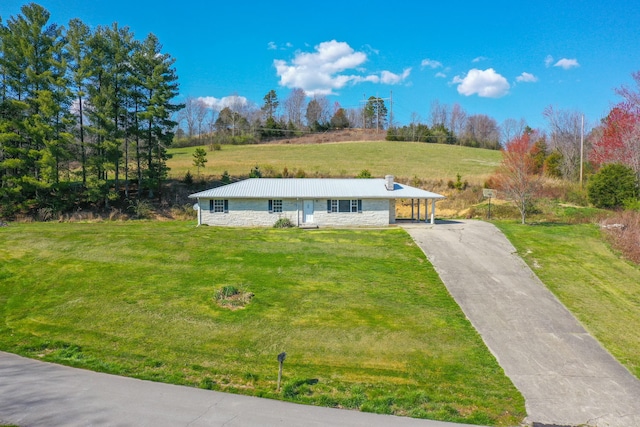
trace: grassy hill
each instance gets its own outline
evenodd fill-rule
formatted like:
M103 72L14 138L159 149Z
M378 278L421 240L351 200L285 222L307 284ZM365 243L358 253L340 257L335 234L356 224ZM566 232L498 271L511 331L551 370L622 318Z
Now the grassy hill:
M446 145L405 142L371 141L312 144L269 144L236 146L224 145L220 151L212 151L207 148L207 165L201 173L206 176L220 176L225 170L234 176L247 176L252 168L257 165L264 171L271 170L281 174L285 166L291 174L303 169L307 177L343 177L356 176L364 169L369 170L374 177L382 177L388 173L407 180L416 177L422 180L455 180L458 173L471 184L482 184L500 162L502 156L498 151ZM197 170L193 165L193 153L195 147L170 149L169 153L174 157L168 161L171 177L182 178L189 169L194 176Z

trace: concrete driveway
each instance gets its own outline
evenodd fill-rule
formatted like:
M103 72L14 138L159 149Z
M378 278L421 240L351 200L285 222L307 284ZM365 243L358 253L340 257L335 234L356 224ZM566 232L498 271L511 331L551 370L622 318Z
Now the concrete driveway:
M422 224L406 224L402 225L427 255L450 292L479 333L506 373L525 398L529 422L544 424L605 426L610 427L640 427L640 381L614 359L581 325L542 283L516 253L515 249L499 230L490 223L478 221L460 221L456 222L440 222L435 225Z

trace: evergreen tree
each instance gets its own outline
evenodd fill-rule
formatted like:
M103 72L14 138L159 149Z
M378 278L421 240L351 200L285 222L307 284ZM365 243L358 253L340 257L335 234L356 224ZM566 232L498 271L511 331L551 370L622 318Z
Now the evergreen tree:
M262 110L265 116L265 120L274 119L279 103L276 92L272 89L267 93L263 99L264 103Z
M200 168L204 168L207 161L208 161L206 157L207 153L206 152L203 148L199 147L197 148L196 148L193 154L193 164L197 169L198 176L200 173Z
M74 19L69 22L69 27L66 37L67 41L66 52L68 59L68 64L70 79L73 84L73 91L76 104L74 108L77 119L77 134L79 141L82 185L86 187L87 170L86 172L87 154L85 142L84 115L84 106L89 76L89 67L90 63L89 50L87 43L90 37L90 29L78 19Z
M0 198L10 200L17 209L25 210L38 205L51 187L58 182L60 161L66 156L68 137L64 131L65 121L65 109L68 105L64 74L66 64L61 54L63 42L61 29L54 24L48 24L50 14L38 4L28 4L21 8L22 14L9 19L6 26L1 28L2 42L1 66L3 77L0 137L2 162L0 166L1 188Z
M19 212L29 213L46 206L57 211L65 208L62 203L69 193L63 191L74 178L70 165L77 161L83 189L80 194L89 202L109 201L118 197L123 169L127 198L130 163L129 146L136 142L136 170L140 189L145 184L149 190L159 188L166 174L166 148L171 142L176 123L171 120L173 113L181 107L170 102L177 94L177 80L171 56L163 53L156 37L151 35L143 42L136 41L127 27L98 27L93 31L79 20L72 20L65 35L63 28L49 22L49 12L34 3L22 6L20 15L9 18L5 25L0 19L0 216L12 216Z
M368 128L384 129L387 123L387 109L382 98L371 96L368 100L363 112L365 123L365 127Z
M170 145L174 135L173 130L177 124L172 118L174 112L179 110L184 106L170 103L172 99L178 95L178 89L177 76L173 67L175 60L169 55L161 52L162 47L155 35L149 34L141 45L134 70L142 88L141 108L138 114L145 145L146 157L146 170L148 181L149 197L153 197L153 188L157 189L159 198L161 198L161 185L167 174L168 170L166 164L167 156L166 149Z

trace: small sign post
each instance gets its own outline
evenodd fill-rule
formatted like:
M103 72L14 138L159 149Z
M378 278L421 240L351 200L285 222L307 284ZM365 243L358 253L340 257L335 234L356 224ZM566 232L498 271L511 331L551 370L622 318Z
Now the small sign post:
M286 352L281 352L277 357L279 364L279 368L277 384L277 391L279 391L281 382L283 368L283 364L286 357Z
M497 193L497 191L493 189L483 189L483 195L484 197L489 199L488 206L488 218L490 221L491 217L491 199L496 197Z

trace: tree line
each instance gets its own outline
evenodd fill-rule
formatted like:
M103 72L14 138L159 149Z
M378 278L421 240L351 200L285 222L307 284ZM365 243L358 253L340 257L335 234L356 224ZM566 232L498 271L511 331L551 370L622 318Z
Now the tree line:
M9 217L46 208L59 212L90 205L108 207L111 203L161 197L161 185L167 174L167 148L173 140L176 123L172 118L182 106L171 102L178 94L178 78L173 67L174 59L162 50L162 46L155 35L149 34L142 40L137 39L128 27L122 27L117 24L91 28L78 19L71 20L66 27L49 22L50 14L42 6L32 3L23 6L19 15L10 17L5 24L0 17L0 216Z
M294 138L309 133L343 129L355 127L384 130L388 123L388 111L383 99L371 96L360 109L345 109L336 101L332 106L324 95L315 95L308 100L305 91L295 87L282 102L273 88L264 96L262 105L258 106L244 98L235 94L225 98L225 103L217 109L210 106L201 98L186 97L184 110L180 111L176 118L180 126L176 133L176 145L196 145L222 143L243 144L285 138Z

